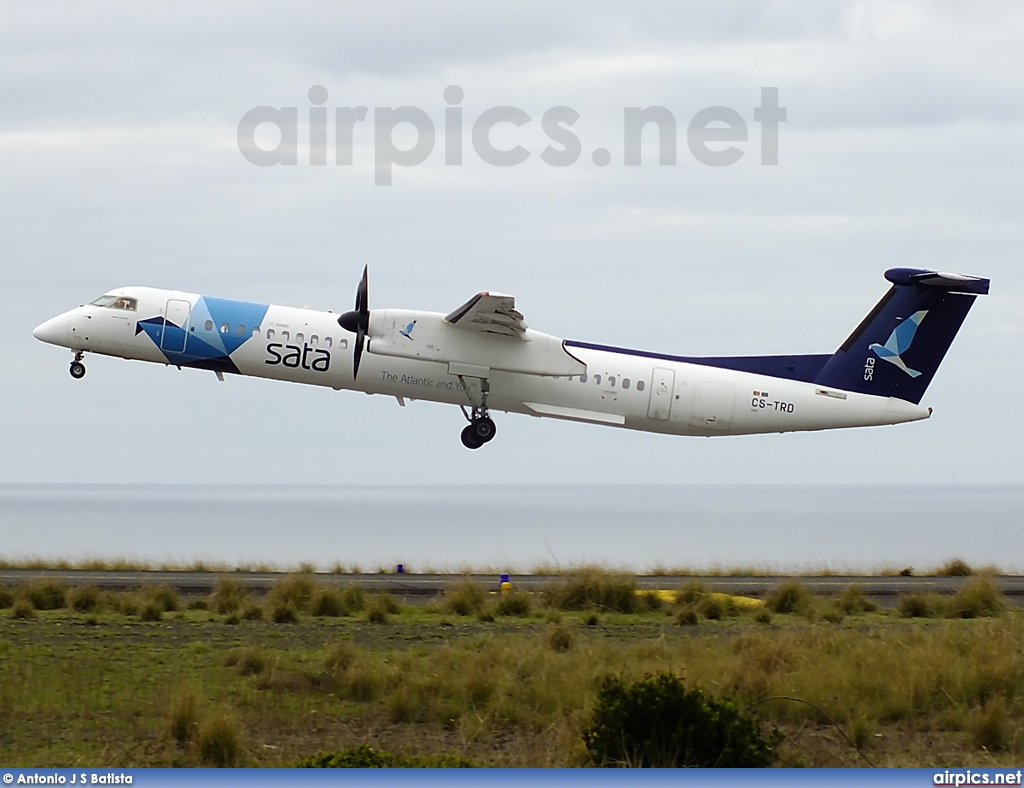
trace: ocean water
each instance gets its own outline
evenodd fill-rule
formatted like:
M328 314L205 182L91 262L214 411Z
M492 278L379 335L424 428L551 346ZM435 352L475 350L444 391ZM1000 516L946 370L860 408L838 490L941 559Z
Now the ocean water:
M36 485L0 484L0 559L129 559L157 564L201 561L295 567L306 561L326 570L337 564L370 572L402 562L412 571L467 569L525 571L542 566L567 568L589 563L644 572L659 568L802 570L870 571L911 566L923 571L956 556L976 565L994 565L1005 571L1024 571L1024 486L232 486L196 485Z

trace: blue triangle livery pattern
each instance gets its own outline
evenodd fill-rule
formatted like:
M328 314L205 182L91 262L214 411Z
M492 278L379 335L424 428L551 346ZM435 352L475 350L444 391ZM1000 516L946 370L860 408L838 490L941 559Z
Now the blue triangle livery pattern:
M170 364L235 373L239 371L229 356L253 336L253 329L260 326L268 310L268 305L203 296L194 304L185 325L179 326L161 316L138 321L135 334L144 332L153 342ZM167 349L180 347L184 350L178 351Z

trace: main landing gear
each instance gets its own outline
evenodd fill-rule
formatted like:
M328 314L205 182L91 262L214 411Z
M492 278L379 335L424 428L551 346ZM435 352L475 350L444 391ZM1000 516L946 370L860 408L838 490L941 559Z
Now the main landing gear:
M464 446L470 449L477 449L494 438L496 431L495 423L489 416L487 405L487 399L489 392L489 381L485 378L480 378L481 384L481 401L479 405L474 401L463 377L459 375L459 380L470 401L471 409L467 410L466 406L461 406L464 414L470 423L461 431L461 439Z
M83 351L78 350L74 352L74 358L70 365L69 371L72 378L78 380L83 378L86 373L86 368L82 361L84 355Z

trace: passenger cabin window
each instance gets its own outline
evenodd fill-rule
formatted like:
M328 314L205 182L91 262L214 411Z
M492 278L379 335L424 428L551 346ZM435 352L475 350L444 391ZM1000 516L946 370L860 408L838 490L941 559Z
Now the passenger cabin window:
M255 335L261 333L261 329L258 325L252 329L252 333Z
M237 334L240 336L244 336L245 332L245 326L241 324L240 323L237 327Z
M111 295L107 294L91 302L91 305L107 308L124 310L129 311L137 311L137 299L132 297Z
M212 320L206 320L204 326L206 331L211 331L213 328L213 324Z
M281 332L281 340L284 342L288 342L290 338L290 332L285 330Z
M611 387L615 387L616 383L616 378L613 376L609 376L608 381L608 385Z
M346 338L342 338L341 340L340 338L338 345L340 349L347 349L348 345L347 339Z
M594 379L596 384L599 385L601 384L602 376L599 374L595 374Z
M327 348L332 346L332 338L329 336L324 338L324 344Z
M584 373L580 375L580 381L585 384L588 380L588 373Z
M623 378L622 383L623 390L624 389L629 389L631 384L630 379L626 378Z
M266 335L267 339L270 340L274 338L275 334L275 332L273 328L268 328Z
M313 346L317 346L318 342L318 336L316 335L311 335L310 338L310 345Z
M295 341L297 343L303 343L304 339L304 334L300 332L296 334Z
M226 322L221 324L220 329L220 333L225 334L227 334L229 330L229 326Z
M637 390L642 392L644 390L645 386L645 382L642 380L638 380L636 384L636 386Z

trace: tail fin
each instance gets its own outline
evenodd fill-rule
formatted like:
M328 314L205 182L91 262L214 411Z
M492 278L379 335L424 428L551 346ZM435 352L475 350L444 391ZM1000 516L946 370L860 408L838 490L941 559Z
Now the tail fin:
M896 268L886 271L885 277L893 286L823 367L814 382L823 386L874 395L897 397L915 404L919 403L976 297L989 293L989 279L915 269Z

